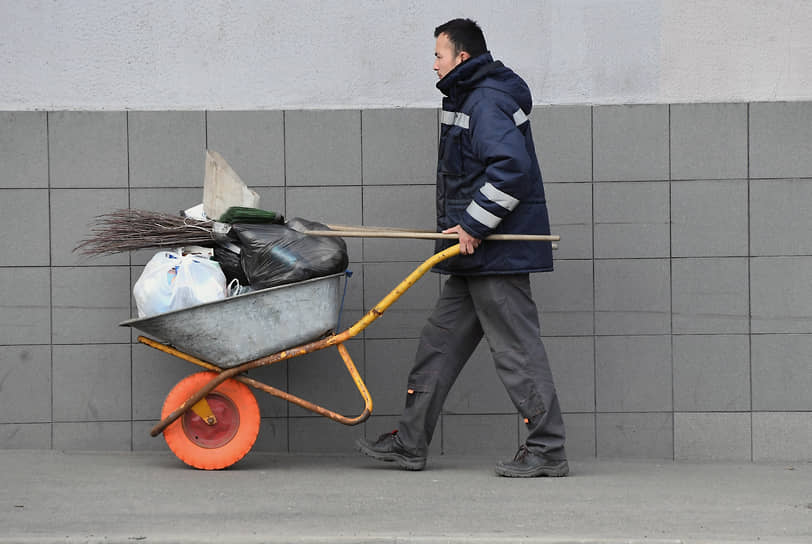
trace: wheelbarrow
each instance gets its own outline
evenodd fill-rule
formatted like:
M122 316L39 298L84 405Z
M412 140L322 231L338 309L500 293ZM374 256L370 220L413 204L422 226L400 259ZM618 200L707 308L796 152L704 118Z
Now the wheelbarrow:
M183 462L195 468L210 470L223 469L242 459L254 445L259 432L260 416L257 402L249 386L345 425L356 425L366 420L373 411L372 398L344 344L381 316L399 297L436 264L461 252L457 244L428 258L358 321L343 332L333 333L338 318L340 281L344 273L251 292L217 301L152 316L124 321L120 325L135 328L155 337L138 336L138 342L201 367L206 371L193 374L180 381L168 394L162 408L161 419L149 433L154 437L162 433L171 451ZM364 402L363 412L355 417L342 415L247 376L244 372L324 349L336 347ZM343 231L341 236L376 237L368 231ZM559 236L519 235L521 239L558 240ZM240 322L240 328L235 336L235 329L223 324ZM455 237L434 233L433 237ZM405 237L395 232L391 237Z

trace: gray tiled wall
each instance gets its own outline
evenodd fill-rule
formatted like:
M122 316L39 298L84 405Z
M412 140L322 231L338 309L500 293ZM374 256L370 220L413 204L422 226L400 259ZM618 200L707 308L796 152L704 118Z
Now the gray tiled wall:
M812 372L808 364L812 346L812 214L812 103L538 106L531 117L555 233L562 235L555 272L532 277L546 344L565 416L570 457L641 457L686 460L774 461L812 459ZM329 223L433 228L437 109L380 109L359 111L0 112L0 424L0 448L165 450L164 441L148 437L170 388L197 368L133 341L133 333L116 325L135 313L130 291L152 251L87 259L72 252L94 216L118 208L132 207L172 213L201 201L205 148L218 150L261 196L262 207ZM374 398L375 414L363 425L348 428L262 393L257 393L263 420L255 449L268 451L349 452L356 437L388 431L396 425L419 332L442 286L440 276L425 276L348 347ZM527 432L495 374L485 342L475 352L449 396L431 452L509 456ZM346 326L361 316L433 251L432 241L348 240L352 275L342 321ZM364 406L337 354L330 350L255 371L256 378L351 416Z

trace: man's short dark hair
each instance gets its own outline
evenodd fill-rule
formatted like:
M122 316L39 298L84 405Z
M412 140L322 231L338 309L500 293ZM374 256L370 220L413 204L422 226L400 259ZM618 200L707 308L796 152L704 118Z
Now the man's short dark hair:
M464 19L458 18L449 21L439 26L435 29L434 36L436 38L442 34L446 34L449 40L454 45L456 55L463 51L467 52L472 58L487 52L487 48L483 32L476 22L470 19Z

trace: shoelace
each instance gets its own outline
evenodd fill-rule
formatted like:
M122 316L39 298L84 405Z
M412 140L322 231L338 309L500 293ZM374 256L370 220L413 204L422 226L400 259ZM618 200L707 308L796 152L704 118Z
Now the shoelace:
M526 456L530 453L529 450L526 445L521 445L514 458L514 462L520 462L524 460Z

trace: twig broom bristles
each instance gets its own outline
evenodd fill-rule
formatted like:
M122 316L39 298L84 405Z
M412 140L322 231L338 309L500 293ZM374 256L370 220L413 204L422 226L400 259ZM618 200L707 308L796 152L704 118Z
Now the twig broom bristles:
M194 245L208 247L214 246L213 221L202 221L163 213L132 209L121 209L95 217L91 224L91 236L81 241L73 250L89 256L112 254L147 248L174 248Z

